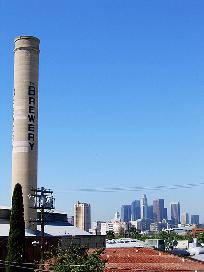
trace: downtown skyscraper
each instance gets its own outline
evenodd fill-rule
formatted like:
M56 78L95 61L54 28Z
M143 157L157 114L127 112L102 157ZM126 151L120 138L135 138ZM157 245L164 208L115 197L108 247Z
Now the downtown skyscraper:
M138 219L140 219L141 215L140 202L139 200L134 200L131 204L131 220L134 221Z
M122 205L121 208L121 221L124 222L129 222L131 219L131 205Z
M164 199L156 199L158 200L153 200L153 213L154 221L157 222L162 222L163 219L166 219L164 204Z
M181 215L181 224L185 224L183 225L189 224L189 214L187 212L183 212Z
M171 203L171 219L176 225L180 223L180 203L178 202L173 202L175 203Z
M148 207L146 194L143 194L141 199L140 201L141 215L141 219L147 219L147 217Z
M194 215L196 214L192 215L191 216L191 224L195 224L198 225L199 223L199 215Z

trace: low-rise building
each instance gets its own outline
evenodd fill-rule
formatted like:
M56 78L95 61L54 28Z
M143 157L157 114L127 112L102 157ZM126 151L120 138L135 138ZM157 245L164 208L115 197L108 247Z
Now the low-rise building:
M89 231L89 233L93 234L94 235L101 235L101 224L106 222L98 221L96 221L92 223L92 227Z
M197 237L199 235L204 233L204 228L194 228L193 227L192 232L193 237Z
M181 235L185 235L191 233L193 227L191 226L184 226L186 227L171 228L163 230L169 233L173 232L178 234Z
M135 227L137 229L143 231L150 230L150 225L152 221L153 220L147 219L139 219L135 221L130 221L131 225Z
M155 223L151 223L150 226L150 231L153 232L157 232L162 231L162 230L167 228L167 223L157 222L153 222Z
M123 222L116 221L114 222L105 222L101 223L101 235L107 235L105 234L109 231L113 231L115 234L116 235L124 235L125 231L127 228L127 223Z

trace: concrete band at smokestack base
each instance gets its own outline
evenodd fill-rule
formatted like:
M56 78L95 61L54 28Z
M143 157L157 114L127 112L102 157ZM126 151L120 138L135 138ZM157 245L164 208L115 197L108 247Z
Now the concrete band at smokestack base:
M13 124L12 155L12 189L14 189L15 184L18 183L22 184L24 207L25 228L35 230L37 229L37 224L30 221L36 221L37 217L37 211L31 208L33 205L33 199L29 199L28 195L30 194L32 188L37 188L37 168L38 146L38 82L39 60L39 45L40 41L38 38L30 36L20 36L15 39L14 60L14 86L13 109Z

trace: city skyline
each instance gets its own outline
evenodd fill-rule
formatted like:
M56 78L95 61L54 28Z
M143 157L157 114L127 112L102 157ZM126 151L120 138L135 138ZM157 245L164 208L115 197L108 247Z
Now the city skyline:
M120 218L122 222L135 221L135 220L140 219L151 219L156 222L162 222L163 218L165 221L166 219L175 221L176 224L181 223L183 214L184 215L185 213L187 218L188 223L185 224L187 224L191 223L192 219L190 221L190 217L192 217L195 222L203 223L204 222L199 222L200 215L195 211L191 213L187 212L186 213L186 208L182 208L182 205L180 201L176 201L172 202L172 201L167 205L164 199L159 198L159 199L154 198L150 201L149 202L148 197L144 193L140 198L141 200L145 195L147 205L147 209L152 206L152 215L145 218L143 218L142 213L142 208L143 210L141 203L142 202L137 199L131 200L129 203L121 204L121 207ZM132 218L134 211L133 205L137 207L139 202L139 206L140 212L136 219L134 220ZM137 203L137 205L133 204ZM125 215L123 214L126 213Z
M7 27L0 27L0 66L2 81L0 92L0 181L3 186L0 196L0 205L10 205L11 185L12 106L13 86L13 39L19 35L33 35L41 39L39 94L39 128L38 185L53 189L56 200L56 209L73 213L73 204L79 199L83 202L91 204L94 219L110 218L120 204L139 198L141 194L148 193L148 199L163 198L168 202L180 200L183 208L192 214L196 211L204 222L204 211L202 205L202 187L195 185L204 181L203 166L204 162L203 95L203 70L204 46L203 36L204 20L202 12L204 5L203 1L168 2L156 0L152 3L144 1L112 2L106 0L97 4L93 0L72 2L64 1L58 4L45 0L41 4L33 3L32 10L25 0L18 2L0 0L0 24ZM130 189L123 191L119 189L114 192L94 192L95 188L108 188L169 186L193 184L190 188L164 189L135 192ZM38 14L38 18L32 17L31 13ZM87 193L86 188L91 188L92 192Z

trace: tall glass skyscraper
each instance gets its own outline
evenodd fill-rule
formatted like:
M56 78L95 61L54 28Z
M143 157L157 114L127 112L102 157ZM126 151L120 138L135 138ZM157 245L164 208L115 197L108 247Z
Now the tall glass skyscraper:
M199 222L199 215L191 215L191 224L197 224L198 226Z
M147 207L147 219L153 220L153 205L151 205Z
M146 194L144 194L141 199L140 201L141 213L141 219L147 219L147 211L148 207Z
M179 224L180 222L180 203L178 202L174 202L176 203L171 203L171 219L175 224Z
M181 224L185 224L183 225L188 224L189 224L189 214L187 212L183 212L181 215Z
M131 220L134 221L138 219L140 219L141 215L140 208L140 201L138 200L136 200L132 202L131 205Z
M131 205L122 205L121 208L121 221L123 222L127 222L131 221Z
M164 199L156 199L158 200L153 200L153 210L154 220L157 222L161 222L164 218Z

